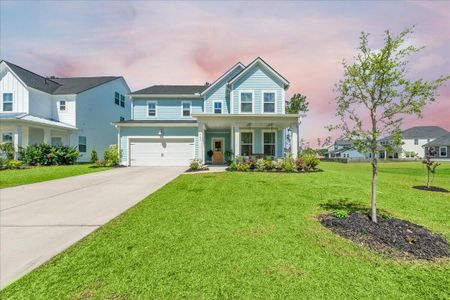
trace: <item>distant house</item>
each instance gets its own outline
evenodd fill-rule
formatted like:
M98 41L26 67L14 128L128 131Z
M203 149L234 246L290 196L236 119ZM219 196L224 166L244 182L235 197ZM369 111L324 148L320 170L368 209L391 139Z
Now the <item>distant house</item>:
M48 144L76 146L81 155L80 162L89 160L89 153L95 147L101 157L104 149L110 145L117 143L117 133L111 125L112 122L130 119L131 104L128 95L130 90L123 77L114 76L98 77L47 78L4 60L0 62L0 142L12 142L16 150L20 147L44 142Z
M328 148L329 157L332 158L341 158L366 159L370 157L368 156L370 155L359 152L358 151L354 146L354 141L352 140L338 139Z
M425 156L428 157L438 160L441 160L450 161L450 133L448 133L430 142L425 144L423 147L425 152Z
M401 159L418 157L422 159L425 155L424 145L448 133L447 130L437 126L417 126L405 130L401 132L401 146L398 148L392 148L393 140L393 136L386 137L379 140L380 147L379 151L379 159L390 158L399 158Z

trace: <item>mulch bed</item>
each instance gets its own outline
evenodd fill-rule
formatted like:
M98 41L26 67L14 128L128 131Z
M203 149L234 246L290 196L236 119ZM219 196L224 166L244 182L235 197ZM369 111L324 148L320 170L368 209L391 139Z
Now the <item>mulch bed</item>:
M437 192L449 193L449 190L442 188L434 186L430 186L429 188L426 186L413 186L413 188L420 190L428 191Z
M209 171L209 168L205 169L188 169L184 172L186 173L190 173L201 172Z
M377 225L371 221L367 214L360 212L351 212L347 219L342 219L329 215L323 215L318 218L321 224L335 233L351 240L365 247L394 257L411 258L411 256L421 259L433 260L437 258L441 258L450 257L450 247L445 238L437 234L431 232L425 228L407 221L394 218L386 219L379 218Z

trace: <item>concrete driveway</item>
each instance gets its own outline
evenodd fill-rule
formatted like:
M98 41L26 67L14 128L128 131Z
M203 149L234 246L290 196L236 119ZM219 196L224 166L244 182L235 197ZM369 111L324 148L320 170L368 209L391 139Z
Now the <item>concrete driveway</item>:
M150 194L175 178L187 168L181 167L130 167L110 170L101 172L10 188L0 190L0 286L3 287L37 267L135 204Z

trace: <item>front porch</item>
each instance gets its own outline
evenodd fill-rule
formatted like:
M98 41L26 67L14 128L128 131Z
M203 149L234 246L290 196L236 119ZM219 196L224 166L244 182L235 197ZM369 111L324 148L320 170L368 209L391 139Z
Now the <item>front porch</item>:
M291 141L292 145L297 145L299 115L224 115L220 116L216 115L196 115L198 123L198 157L209 164L223 164L237 156L276 157L282 157L285 155L284 150L286 129L290 127L292 134ZM291 147L291 153L295 158L297 155L297 146Z

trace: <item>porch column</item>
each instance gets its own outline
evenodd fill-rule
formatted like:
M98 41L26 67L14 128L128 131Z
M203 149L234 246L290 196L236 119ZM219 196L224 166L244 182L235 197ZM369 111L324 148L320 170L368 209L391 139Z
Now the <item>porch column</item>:
M45 128L44 131L44 140L43 142L47 144L51 144L51 132L49 128Z
M18 157L18 151L20 146L21 148L22 144L22 128L21 126L17 126L13 134L13 144L15 155L15 159L19 158Z
M240 126L239 124L235 124L234 127L234 153L235 157L240 156Z
M29 143L29 127L25 126L23 126L22 129L22 140L21 138L22 142L21 145L23 147L27 147Z
M384 160L387 160L387 152L385 149L384 154Z
M198 158L202 160L204 163L205 157L204 153L205 145L205 140L204 142L205 136L204 138L205 132L205 127L204 123L199 123L198 126L198 137L199 149Z
M298 124L293 124L289 127L291 127L291 132L292 136L291 141L291 154L294 159L296 159L298 155Z

